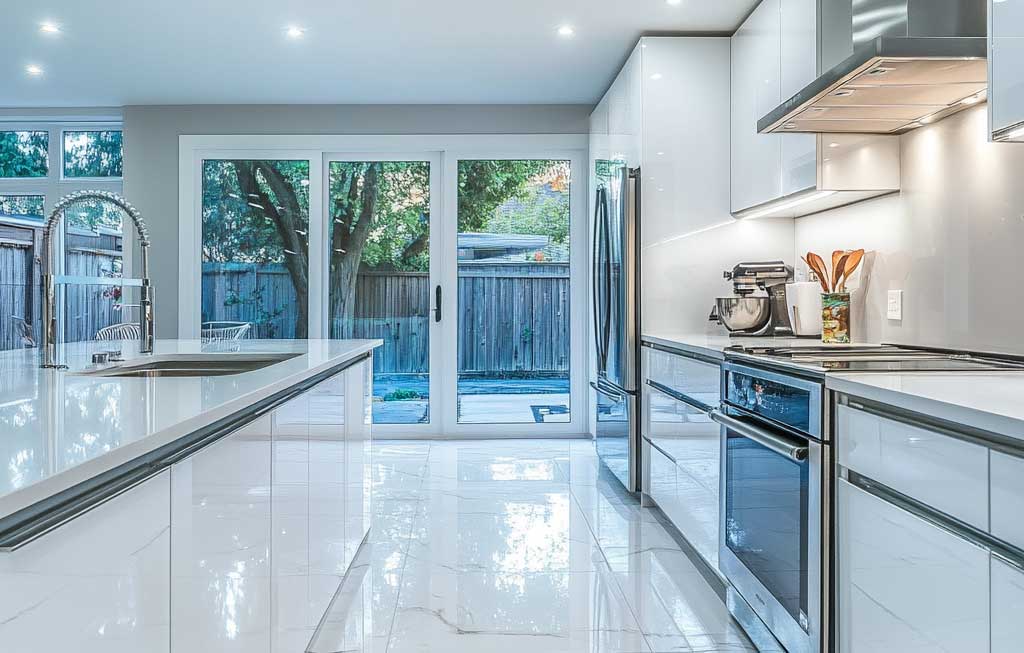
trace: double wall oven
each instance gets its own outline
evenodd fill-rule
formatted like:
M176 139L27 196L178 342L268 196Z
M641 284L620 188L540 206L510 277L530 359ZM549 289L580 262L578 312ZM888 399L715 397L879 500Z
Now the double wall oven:
M722 426L721 450L722 488L720 511L719 567L731 583L729 591L737 593L790 653L820 653L827 625L829 510L831 455L822 413L824 386L822 379L775 371L727 360L722 367L722 403L711 417Z

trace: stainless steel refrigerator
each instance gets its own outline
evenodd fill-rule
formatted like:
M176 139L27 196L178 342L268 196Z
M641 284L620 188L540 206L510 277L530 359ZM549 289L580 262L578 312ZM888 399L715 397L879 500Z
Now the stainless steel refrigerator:
M640 330L639 277L640 171L623 165L609 169L608 174L598 176L592 244L592 279L593 291L591 311L594 331L596 366L590 385L596 391L596 446L599 457L630 492L638 492L640 480L639 411L639 344Z

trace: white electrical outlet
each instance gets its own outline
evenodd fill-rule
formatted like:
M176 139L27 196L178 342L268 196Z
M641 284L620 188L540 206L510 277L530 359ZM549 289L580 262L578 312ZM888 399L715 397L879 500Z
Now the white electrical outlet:
M902 320L902 310L903 290L888 290L887 311L887 319L892 320Z

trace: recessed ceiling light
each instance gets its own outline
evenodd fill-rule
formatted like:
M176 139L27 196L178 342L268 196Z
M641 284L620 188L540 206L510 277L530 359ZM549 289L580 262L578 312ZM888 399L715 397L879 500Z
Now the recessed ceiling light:
M39 27L39 32L46 34L57 34L61 32L60 26L55 23L46 21L48 22L42 22Z
M44 71L42 67L38 65L34 64L30 64L26 66L25 70L28 75L37 77L43 75Z
M298 39L303 37L306 31L303 27L292 25L285 28L285 34L290 38L294 39Z
M659 80L663 78L663 75L660 73L654 73L649 77L653 80Z
M841 145L837 142L830 142L829 145L830 148L836 148L840 146Z
M682 0L666 0L666 3L671 6L677 6L681 4Z
M567 38L574 36L575 30L572 26L568 25L563 25L558 28L557 32L559 36Z

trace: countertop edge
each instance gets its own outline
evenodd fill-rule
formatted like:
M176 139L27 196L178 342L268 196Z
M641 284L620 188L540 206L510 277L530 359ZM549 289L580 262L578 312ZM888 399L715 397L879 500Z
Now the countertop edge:
M840 375L826 375L826 387L834 391L936 418L1012 438L1024 440L1024 420L977 409L961 404L952 403L909 392L884 388Z
M221 420L227 419L265 400L324 372L344 365L367 354L383 344L380 339L368 339L342 355L322 361L301 371L292 373L199 415L182 421L140 440L123 445L105 454L33 483L26 487L12 492L0 498L0 521L7 518L116 469L129 464L149 454L183 439Z
M692 342L680 340L672 337L645 334L641 336L641 342L662 347L668 349L684 354L690 353L714 358L720 360L724 360L724 350L727 345L723 346L705 345L699 345Z

